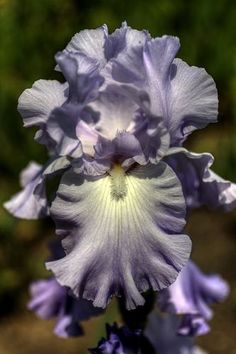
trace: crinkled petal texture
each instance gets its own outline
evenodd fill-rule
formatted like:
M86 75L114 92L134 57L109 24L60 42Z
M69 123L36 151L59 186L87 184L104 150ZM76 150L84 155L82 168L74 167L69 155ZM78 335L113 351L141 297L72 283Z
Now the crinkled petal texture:
M218 109L218 98L216 86L214 81L210 75L208 75L204 69L190 66L180 59L175 59L170 68L171 91L168 98L169 114L168 124L172 142L172 147L181 144L192 131L203 128L209 124L217 121Z
M108 175L101 177L92 177L76 174L72 169L65 173L61 181L57 196L52 205L51 214L57 225L58 233L67 237L62 241L68 255L61 260L47 263L47 268L52 270L61 284L70 287L77 296L81 296L93 300L94 306L105 307L113 294L124 295L128 310L143 304L144 300L140 293L151 287L155 290L159 290L171 284L188 260L191 248L191 242L188 236L181 233L185 224L185 205L180 184L174 173L165 163L161 162L157 165L140 166L126 173L119 166Z
M180 323L180 318L174 315L166 315L160 314L156 311L154 311L149 315L146 328L144 333L150 341L155 349L155 354L207 354L206 352L201 350L199 347L195 346L194 341L192 337L186 337L178 336L176 333Z
M12 214L17 217L27 219L36 219L40 217L48 215L48 208L47 204L45 187L44 183L43 168L42 166L34 162L30 162L26 167L21 173L20 178L20 183L23 189L11 198L8 202L4 203L4 207Z
M213 314L209 306L214 303L224 300L230 291L228 285L219 275L206 275L202 273L192 261L189 261L186 267L181 272L174 283L167 289L162 290L159 295L159 303L162 310L173 313L185 315L179 329L179 334L186 335L199 335L207 333L210 330L206 320L210 320Z
M213 208L220 207L227 211L232 210L236 205L236 184L229 181L225 180L212 171L210 168L214 160L211 154L205 153L199 154L191 152L181 148L177 148L172 150L166 158L165 156L165 161L170 165L177 175L182 184L184 194L188 207L193 208L198 207L202 205L206 205Z
M204 69L190 66L183 61L175 58L180 46L178 38L169 36L165 36L146 41L141 50L132 50L130 54L126 56L122 55L118 56L112 63L112 75L115 80L131 85L133 84L140 89L147 92L150 100L149 108L152 114L164 120L170 134L172 146L179 146L193 130L202 128L212 122L216 122L218 110L218 100L216 87L213 79L208 75Z
M25 128L26 127L38 126L40 129L36 132L35 138L39 143L44 144L51 150L55 144L54 136L49 134L47 127L47 122L51 113L55 108L60 106L66 101L68 94L68 84L66 83L61 84L61 83L55 80L37 80L33 85L31 89L27 89L23 92L19 98L18 109L23 119Z

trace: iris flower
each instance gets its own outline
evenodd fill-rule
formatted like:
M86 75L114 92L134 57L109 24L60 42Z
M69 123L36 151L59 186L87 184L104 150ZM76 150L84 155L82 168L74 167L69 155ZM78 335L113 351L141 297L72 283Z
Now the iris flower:
M162 290L159 294L158 300L161 310L171 313L184 315L177 333L183 335L199 335L206 334L209 330L208 322L213 316L213 312L210 307L212 304L223 301L227 296L229 292L229 285L218 275L214 274L206 275L201 272L194 262L189 261L184 269L180 273L175 282L167 289Z
M216 176L210 169L213 159L210 154L195 154L182 147L183 142L193 130L203 128L209 123L216 121L218 101L215 83L204 69L190 66L180 59L175 58L180 46L178 37L165 36L152 39L148 32L134 30L125 23L110 35L105 25L94 30L85 30L76 34L64 50L56 54L56 69L62 73L65 79L63 83L53 80L40 80L20 95L18 108L26 127L37 126L36 141L46 146L49 153L49 161L42 167L30 164L21 177L23 190L4 205L17 217L34 218L49 214L55 222L58 234L64 238L62 242L66 254L64 258L46 263L47 268L53 271L58 282L63 286L70 287L75 295L93 301L94 306L105 307L113 295L124 296L128 310L145 303L141 293L149 289L160 290L172 284L180 271L187 263L191 249L191 240L184 233L186 206L206 204L231 208L235 206L235 185ZM62 175L55 199L50 203L47 199L45 185L46 179L60 173Z

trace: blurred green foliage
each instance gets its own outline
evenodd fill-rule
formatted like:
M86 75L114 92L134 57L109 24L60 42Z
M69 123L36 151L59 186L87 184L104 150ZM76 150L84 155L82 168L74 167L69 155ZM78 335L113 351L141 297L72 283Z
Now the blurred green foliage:
M18 173L31 159L43 163L46 153L43 147L33 141L34 131L23 129L21 119L17 111L17 99L21 92L32 85L34 81L40 78L50 79L61 78L54 70L54 53L63 49L74 33L84 28L94 28L106 22L112 32L124 19L134 28L149 30L153 36L168 34L179 36L182 44L179 56L192 65L204 67L215 79L219 92L220 105L219 124L211 127L202 132L193 134L191 145L198 151L209 151L217 155L216 170L226 177L236 180L236 142L234 138L236 127L235 115L236 107L233 102L236 91L235 21L236 9L234 0L195 0L191 1L177 0L122 1L114 0L66 0L0 0L0 90L0 117L1 121L0 138L0 178L1 202L7 199L18 190ZM20 298L16 297L31 279L44 274L42 262L46 254L45 240L53 233L51 225L46 222L38 222L17 221L0 208L0 235L1 239L0 262L0 300L10 299L9 310L13 308L14 303ZM14 294L11 299L8 294Z

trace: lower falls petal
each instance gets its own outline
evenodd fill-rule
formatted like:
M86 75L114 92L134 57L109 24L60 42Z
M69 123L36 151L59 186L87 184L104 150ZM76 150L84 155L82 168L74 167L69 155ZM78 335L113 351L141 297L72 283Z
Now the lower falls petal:
M108 174L98 177L87 176L75 173L72 168L65 173L61 181L57 196L52 205L51 214L57 225L57 233L66 236L62 242L67 254L64 258L46 264L47 268L52 270L60 284L71 288L76 296L80 296L92 300L94 305L100 307L105 307L113 295L121 295L125 297L127 309L132 309L144 303L144 299L140 293L150 288L157 290L167 287L175 280L179 272L186 263L189 257L191 249L191 242L188 236L181 233L185 224L185 203L180 184L175 174L167 164L161 161L158 165L140 166L127 172L123 171L121 166L117 166Z

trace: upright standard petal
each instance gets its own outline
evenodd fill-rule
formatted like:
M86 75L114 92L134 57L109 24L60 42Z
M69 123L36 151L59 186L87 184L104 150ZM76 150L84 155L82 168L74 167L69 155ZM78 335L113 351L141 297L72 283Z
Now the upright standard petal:
M168 104L167 99L170 88L170 82L169 77L170 67L180 46L178 37L164 36L163 37L154 39L146 43L143 54L144 66L146 74L145 80L148 88L148 93L150 96L150 102L151 106L150 109L153 114L166 120L168 119Z
M216 302L223 301L230 291L228 285L219 275L206 275L202 273L192 261L189 261L186 267L182 270L174 283L167 289L162 290L159 295L159 303L162 310L172 313L181 314L185 315L178 331L179 334L186 335L201 335L206 333L210 330L207 321L210 320L213 314L209 306L210 305Z
M52 270L61 284L70 287L77 296L82 296L93 301L94 306L105 307L109 301L112 295L123 295L126 300L127 309L131 309L143 304L144 300L140 293L150 288L158 290L170 285L189 258L191 247L190 239L181 233L185 223L185 205L180 184L173 172L164 162L159 164L136 168L125 173L120 165L115 165L109 173L102 177L91 177L77 174L72 170L65 173L61 181L57 196L52 205L51 214L56 223L58 232L67 236L63 241L67 256L58 261L46 263L47 268Z
M199 68L189 65L180 59L175 59L172 65L170 74L171 86L171 91L168 98L169 112L169 119L167 122L171 136L171 141L173 147L182 143L190 133L194 130L203 128L209 124L217 121L218 109L218 97L215 83L211 76L202 68Z
M66 83L62 84L55 80L37 80L33 85L31 89L27 89L23 92L19 98L18 105L18 109L23 119L25 127L38 126L40 129L36 134L35 138L39 143L44 144L50 149L54 146L54 141L53 136L49 135L46 129L46 125L49 117L51 113L56 107L60 107L66 101L68 93L68 84Z
M106 41L108 34L107 26L104 25L96 29L87 30L83 30L78 33L74 35L69 43L66 47L65 50L69 52L79 52L84 54L90 58L95 59L99 61L101 67L103 67L107 61L105 55L104 49Z
M208 123L216 122L218 110L218 100L216 87L213 79L208 75L204 69L190 66L180 59L174 59L180 46L178 38L169 36L164 36L160 38L147 39L137 48L132 50L124 55L120 54L115 60L111 61L109 70L113 80L131 85L144 91L148 94L150 99L149 108L151 114L163 119L171 136L171 146L180 146L186 138L193 130L204 128Z
M40 217L46 216L48 214L48 210L44 180L43 171L43 167L35 162L30 162L22 172L21 171L20 180L21 186L23 187L22 191L13 196L9 201L4 203L4 207L12 214L17 217L27 219L36 219Z

